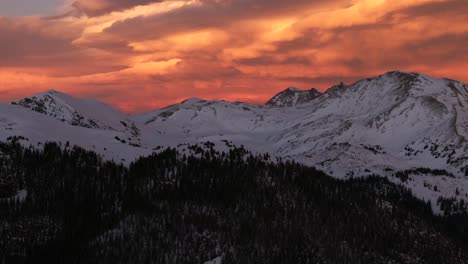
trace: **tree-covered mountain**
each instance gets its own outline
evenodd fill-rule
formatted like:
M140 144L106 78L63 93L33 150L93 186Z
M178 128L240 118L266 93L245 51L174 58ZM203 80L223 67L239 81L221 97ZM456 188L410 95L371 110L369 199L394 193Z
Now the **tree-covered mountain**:
M468 263L468 218L465 211L447 210L445 216L433 216L430 204L414 198L409 189L380 177L351 178L344 180L335 179L316 169L290 161L276 160L267 154L253 154L243 148L231 146L223 152L217 151L212 143L189 145L184 152L168 148L147 157L140 158L128 166L104 160L96 153L66 144L49 143L38 149L26 148L16 143L0 144L0 262L7 263L202 263L216 258L224 263ZM465 205L441 198L445 208L457 209ZM407 171L401 177L419 172Z

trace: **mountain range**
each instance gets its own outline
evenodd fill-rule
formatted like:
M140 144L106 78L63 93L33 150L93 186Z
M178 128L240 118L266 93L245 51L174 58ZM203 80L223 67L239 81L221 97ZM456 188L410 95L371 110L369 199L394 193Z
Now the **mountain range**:
M422 74L394 71L372 78L364 79L350 85L340 83L322 93L315 89L303 90L291 87L276 95L264 105L258 105L238 102L210 101L195 98L141 115L127 115L97 100L81 99L55 91L47 91L10 104L0 104L0 141L18 141L25 145L39 147L47 141L76 145L97 152L105 158L128 164L138 157L148 155L162 147L176 147L183 151L186 144L213 142L219 150L228 149L231 144L244 146L250 150L261 153L266 152L277 158L288 159L316 167L335 177L345 178L378 174L408 186L421 198L435 202L437 197L468 196L468 86L460 81L433 78ZM410 180L403 180L397 174L406 171ZM432 170L421 173L417 168L427 168Z

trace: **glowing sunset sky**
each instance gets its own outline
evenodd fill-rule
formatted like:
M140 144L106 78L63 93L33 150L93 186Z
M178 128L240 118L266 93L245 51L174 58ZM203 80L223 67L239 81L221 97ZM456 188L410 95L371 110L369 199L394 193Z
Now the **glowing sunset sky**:
M168 105L190 97L244 101L262 103L279 91L289 86L296 86L306 89L314 87L324 90L341 81L348 83L391 70L417 71L437 77L448 77L468 82L468 0L72 0L15 0L0 2L0 101L6 102L49 89L54 89L82 97L98 98L128 112L140 112Z

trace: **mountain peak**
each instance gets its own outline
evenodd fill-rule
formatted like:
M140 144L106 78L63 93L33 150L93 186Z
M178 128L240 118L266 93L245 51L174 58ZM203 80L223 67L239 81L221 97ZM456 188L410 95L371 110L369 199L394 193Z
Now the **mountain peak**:
M325 93L329 95L336 95L345 90L348 86L342 82L341 82L338 84L334 85L328 89L327 90Z
M286 90L294 92L299 92L304 91L298 88L293 86L291 86L286 89Z
M443 78L441 79L429 76L421 73L415 72L409 72L397 70L393 71L390 71L371 79L382 78L396 78L404 82L410 82L414 81L419 82L436 82L442 80L449 80L451 79ZM451 80L452 81L460 83L459 82L459 81Z
M37 98L41 98L45 96L66 96L71 97L71 96L67 94L57 90L51 89L49 90L35 94L36 95L31 96L31 98L35 97Z
M419 73L415 72L411 72L399 70L391 70L393 71L389 71L383 74L384 75L396 75L394 74L401 75L420 75Z
M63 93L56 90L52 89L51 89L47 91L44 93L49 94L60 94Z
M131 122L126 121L127 115L121 113L110 106L100 101L93 99L85 99L77 98L62 92L55 90L48 90L23 99L15 103L15 104L31 110L54 118L70 125L88 128L100 129L121 130L125 130L126 126L122 124L122 121L127 124Z
M309 102L316 98L317 98L323 94L317 90L318 89L313 88L309 90L302 90L296 87L288 87L288 88L277 94L266 103L267 106L278 107L289 107L304 104Z
M397 70L393 70L395 71L390 71L383 74L377 77L394 77L405 80L413 80L421 76L423 76L422 74L415 72L409 72Z
M321 93L318 89L314 88L309 89L310 92L314 92Z
M206 100L200 98L194 97L193 98L189 98L181 102L181 104L194 104L202 102L205 102Z

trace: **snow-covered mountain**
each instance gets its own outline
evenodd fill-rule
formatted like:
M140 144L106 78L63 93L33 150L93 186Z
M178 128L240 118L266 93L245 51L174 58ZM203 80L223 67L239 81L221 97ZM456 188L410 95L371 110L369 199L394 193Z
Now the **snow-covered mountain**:
M57 91L51 90L46 92L34 95L34 96L25 98L15 103L16 104L42 114L47 115L67 124L74 126L102 130L116 131L124 133L122 140L127 141L129 144L141 146L141 143L138 136L140 133L139 129L129 117L127 114L124 114L109 106L97 100L83 99L78 99Z
M304 91L290 88L275 96L264 106L245 103L192 99L145 114L133 116L123 114L98 101L78 99L61 93L51 91L22 100L15 105L0 105L0 141L17 136L23 136L22 143L35 145L47 141L67 141L101 153L107 158L128 162L140 156L150 154L156 146L178 146L209 141L213 142L220 148L226 147L228 141L259 152L268 152L275 156L315 166L336 177L378 174L388 176L392 181L401 181L395 174L399 171L422 167L445 170L447 175L441 177L412 175L406 185L414 190L420 197L435 201L439 195L454 196L455 190L461 195L468 195L468 180L464 175L468 173L468 86L455 80L433 78L420 74L395 71L347 85L341 84L332 87L322 94L315 90ZM429 187L435 184L439 186L437 192Z
M278 107L288 107L295 106L307 103L318 97L323 94L314 88L307 90L301 90L295 87L290 87L285 90L277 94L266 103L267 106Z
M363 80L349 86L338 86L331 89L311 103L300 107L301 111L305 112L302 118L296 119L295 124L285 129L275 142L280 143L278 151L286 155L306 160L311 160L335 173L348 171L352 168L361 167L372 171L387 166L397 169L414 166L449 168L457 167L460 174L467 164L466 140L468 135L468 88L463 83L444 79L435 79L416 73L390 72L379 77Z

